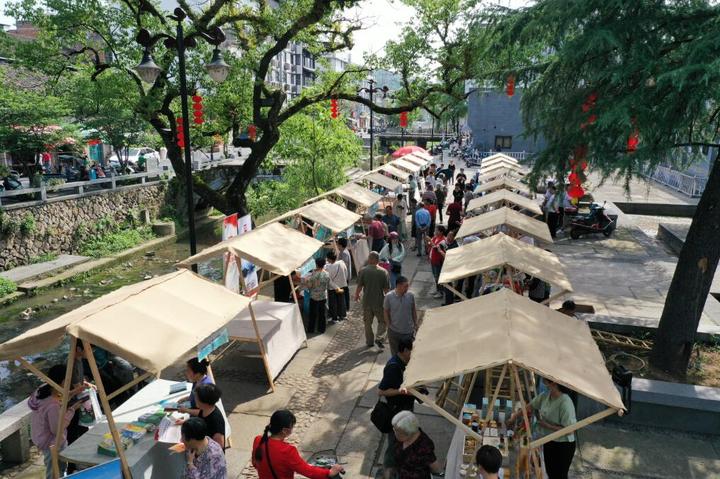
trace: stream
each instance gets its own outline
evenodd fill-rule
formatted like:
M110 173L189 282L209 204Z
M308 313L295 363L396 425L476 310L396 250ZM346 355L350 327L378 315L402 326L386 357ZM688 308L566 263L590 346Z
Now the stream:
M9 305L0 307L0 344L32 328L40 325L120 287L174 271L174 264L189 256L189 244L185 240L159 247L152 251L134 255L111 267L98 270L70 281L61 286L44 290L33 296L27 296ZM28 396L41 383L34 375L13 361L0 361L0 413ZM59 348L26 358L43 370L54 364L66 361L68 349L67 340ZM214 280L222 279L222 259L218 258L206 263L199 264L199 273ZM219 242L219 236L211 227L198 231L198 251ZM32 310L28 318L24 312Z

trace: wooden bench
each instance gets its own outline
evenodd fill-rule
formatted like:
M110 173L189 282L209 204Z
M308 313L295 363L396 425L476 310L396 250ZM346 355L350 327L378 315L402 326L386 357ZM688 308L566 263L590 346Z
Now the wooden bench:
M0 414L0 452L3 462L18 463L23 463L29 460L30 456L30 417L31 411L27 404L26 399Z

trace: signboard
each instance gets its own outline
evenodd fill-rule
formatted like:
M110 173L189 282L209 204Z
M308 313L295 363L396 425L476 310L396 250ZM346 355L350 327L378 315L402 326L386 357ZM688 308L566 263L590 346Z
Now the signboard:
M223 262L225 274L224 278L225 286L233 292L239 293L240 278L235 255L231 253L224 253ZM223 222L222 240L223 241L238 235L238 214L233 214L226 217Z
M210 338L199 345L197 351L197 355L198 361L201 361L209 356L212 352L220 347L225 344L229 342L229 337L227 329L224 328Z
M245 291L245 296L252 296L258 293L259 289L259 283L256 266L252 263L242 259L241 264L242 273L247 291ZM251 215L248 214L238 219L237 234L241 235L252 230Z

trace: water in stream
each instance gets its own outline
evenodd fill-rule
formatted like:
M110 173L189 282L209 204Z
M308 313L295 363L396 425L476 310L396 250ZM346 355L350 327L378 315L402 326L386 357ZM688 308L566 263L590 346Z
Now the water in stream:
M141 281L148 277L165 274L175 270L174 264L189 255L189 244L185 241L157 247L152 254L140 253L126 259L117 265L97 271L69 282L59 287L47 289L31 297L26 297L9 305L0 307L0 344L30 329L57 317L120 287ZM39 384L37 378L15 362L0 361L0 412L26 398ZM59 348L27 358L43 370L53 364L64 362L67 357L68 344L64 343ZM222 262L220 258L199 265L199 273L216 280L222 278ZM198 232L198 251L215 243L220 239L211 227ZM33 309L29 319L23 319L23 314L28 308Z

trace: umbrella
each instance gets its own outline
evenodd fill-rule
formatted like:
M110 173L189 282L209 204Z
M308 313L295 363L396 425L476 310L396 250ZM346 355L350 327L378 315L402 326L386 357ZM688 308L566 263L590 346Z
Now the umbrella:
M414 145L406 146L402 147L395 151L392 155L393 157L398 158L409 154L418 151L424 153L428 153L426 149Z

